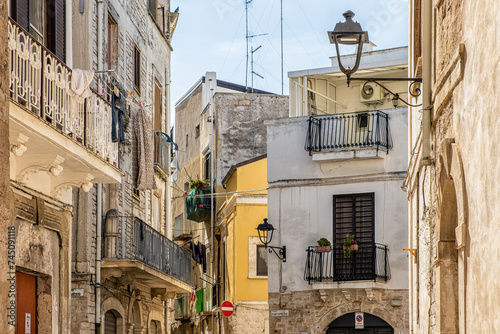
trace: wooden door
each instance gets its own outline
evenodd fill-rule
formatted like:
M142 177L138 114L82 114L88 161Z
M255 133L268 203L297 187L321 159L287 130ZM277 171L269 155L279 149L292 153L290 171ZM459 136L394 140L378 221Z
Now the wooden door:
M31 275L19 272L16 272L16 319L15 334L37 334L36 322L36 309L37 305L36 298L36 276Z

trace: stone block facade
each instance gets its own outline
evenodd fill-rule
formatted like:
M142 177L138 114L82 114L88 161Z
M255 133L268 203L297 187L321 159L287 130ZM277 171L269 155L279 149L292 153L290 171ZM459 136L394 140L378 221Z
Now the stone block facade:
M290 334L323 334L327 331L329 324L341 316L353 312L362 312L374 315L382 319L391 325L396 333L407 333L409 319L408 302L408 290L361 289L327 289L323 290L295 291L291 293L269 293L269 310L285 309L289 310L289 316L277 317L270 316L269 321L270 329L269 333Z

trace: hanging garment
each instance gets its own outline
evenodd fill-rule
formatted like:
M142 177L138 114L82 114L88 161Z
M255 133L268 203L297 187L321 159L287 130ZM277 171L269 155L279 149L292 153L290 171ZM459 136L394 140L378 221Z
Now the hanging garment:
M203 273L206 273L207 271L207 265L206 250L206 246L203 244L199 242L198 243L198 249L199 247L201 261Z
M112 121L111 136L113 142L117 142L126 143L125 136L125 119L128 118L127 107L126 95L127 93L123 86L113 78L112 78L111 82L112 86L112 90L111 94L112 98Z
M152 121L150 116L142 106L132 103L131 107L132 135L132 176L134 181L134 185L137 190L156 189L154 174L154 163L153 158L154 154L154 150L152 138Z
M90 70L73 69L72 71L71 86L71 90L77 95L83 98L89 98L92 94L90 89L90 85L93 79L94 75L94 71Z

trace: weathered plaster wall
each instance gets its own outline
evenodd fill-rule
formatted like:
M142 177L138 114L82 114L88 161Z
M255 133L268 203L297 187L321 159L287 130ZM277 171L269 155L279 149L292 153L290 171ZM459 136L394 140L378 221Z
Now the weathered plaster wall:
M273 119L277 119L287 117L288 113L288 96L256 94L217 93L214 98L217 126L217 184L220 185L223 178L232 166L238 163L267 153L267 143L266 128L264 121Z
M407 201L401 187L407 169L407 108L382 110L390 115L390 129L394 146L387 155L385 151L376 158L366 159L332 160L323 162L315 161L304 148L308 122L306 116L266 122L268 129L268 219L276 229L273 245L278 246L287 246L287 263L282 263L274 256L269 257L269 268L277 268L270 271L268 280L270 309L286 308L291 310L290 317L270 318L270 332L276 330L285 333L298 333L302 330L311 333L324 333L328 324L343 314L356 311L368 312L378 316L390 323L397 332L408 327L408 295L407 268L408 254L401 251L407 244ZM308 284L303 278L306 261L306 250L308 246L315 246L318 238L325 237L331 240L333 235L333 194L375 193L375 242L387 246L391 278L387 281L362 281ZM392 298L401 301L392 303L396 306L390 306ZM342 291L350 291L349 297L345 297Z
M9 103L8 105L9 93L8 54L8 33L7 26L8 8L6 0L0 4L0 17L4 23L0 27L0 233L3 237L0 240L0 272L0 305L5 306L0 308L0 333L8 333L7 314L7 306L10 302L8 297L9 285L7 281L8 275L8 260L7 256L8 246L8 228L10 225L10 204L9 191L10 187L9 166L9 156L10 152L9 145Z
M433 91L434 101L434 126L431 141L433 148L432 156L434 163L426 169L417 165L418 175L413 176L420 189L411 188L410 194L414 241L419 248L419 260L413 271L411 278L415 283L424 278L413 291L413 302L412 323L415 333L441 332L445 331L464 333L492 333L498 331L500 322L496 316L500 300L497 294L491 293L500 289L499 277L500 268L495 260L500 254L497 217L500 213L497 196L500 190L500 164L497 158L500 148L497 140L498 108L500 97L494 90L500 70L496 53L500 40L491 28L497 25L500 5L497 1L470 1L466 3L445 0L435 2L434 18L435 22L433 60L435 67ZM442 231L448 228L451 223L456 230L450 237L454 244L447 252L443 247ZM452 266L443 271L443 262L441 257L450 256ZM428 224L428 230L423 239L418 231L422 229L422 224ZM419 122L412 122L413 131L418 132ZM454 288L446 294L442 294L450 285ZM453 221L450 221L448 212L454 212ZM425 197L427 208L423 207L422 201ZM442 277L446 277L446 283L441 281ZM446 308L447 312L443 313L441 308ZM450 321L454 328L450 331Z

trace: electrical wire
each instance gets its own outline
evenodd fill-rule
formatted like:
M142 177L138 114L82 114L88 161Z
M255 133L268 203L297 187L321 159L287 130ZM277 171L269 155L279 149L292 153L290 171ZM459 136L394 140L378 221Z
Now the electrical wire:
M267 191L267 187L262 189L249 190L241 191L230 192L218 193L214 193L212 194L216 197L225 197L226 195L233 194L242 194L259 192L263 191ZM181 196L172 197L172 199L176 199L183 198L186 196L189 197L195 197L193 198L200 197L207 197L210 195L208 194L202 194L190 195L186 194L185 196ZM261 194L264 195L266 194Z

